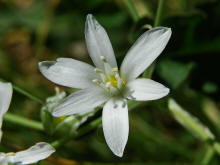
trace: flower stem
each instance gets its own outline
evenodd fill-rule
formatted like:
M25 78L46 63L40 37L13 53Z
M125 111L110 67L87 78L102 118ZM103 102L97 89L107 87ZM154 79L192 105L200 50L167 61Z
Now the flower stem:
M4 118L5 121L8 121L13 123L16 124L26 127L34 129L41 131L43 131L43 125L39 122L24 118L25 117L18 116L10 113L6 113L3 118Z
M164 0L159 0L159 2L156 15L154 23L154 27L155 27L160 25L162 16L162 12L163 8Z
M210 163L215 154L215 150L214 150L213 146L209 145L209 147L208 145L204 155L203 156L202 160L201 160L200 164L205 165L211 164Z
M34 101L39 102L37 103L43 104L43 101L39 98L35 96L34 96L28 92L20 88L13 84L12 85L14 90L23 95L29 98ZM1 78L0 77L0 81L7 82L7 81Z
M93 130L98 127L101 123L102 121L102 117L100 117L92 121L87 125L79 129L79 130L74 132L74 133L69 136L67 136L63 138L56 140L51 143L50 143L54 148L58 148L69 141L69 140L78 138L79 137ZM140 102L134 101L130 101L129 100L128 105L129 110L132 110L141 105L144 105L148 103L146 102Z
M154 27L155 27L159 26L161 22L162 12L163 8L164 0L159 0L158 8L157 9L156 16L154 22ZM147 78L151 78L152 75L154 71L155 65L156 62L154 61L145 71L143 75L143 77Z
M132 0L124 0L124 2L130 13L134 21L137 22L139 20L139 16L133 4Z
M34 101L39 102L37 103L43 104L43 101L37 97L35 96L34 96L26 91L14 85L13 84L13 89L19 93L20 93Z
M72 135L68 136L65 137L55 141L50 144L55 148L57 148L68 142L71 139L75 139L85 134L86 133L87 133L96 128L101 124L102 120L102 118L101 117L97 118L96 120L94 120L91 122L86 126L73 133Z

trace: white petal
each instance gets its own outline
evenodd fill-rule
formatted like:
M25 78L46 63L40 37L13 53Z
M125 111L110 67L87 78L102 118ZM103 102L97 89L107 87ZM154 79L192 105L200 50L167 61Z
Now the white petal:
M128 99L132 99L141 101L148 100L153 100L161 98L165 96L169 93L169 89L164 86L161 84L150 79L140 78L141 79L137 79L130 82L127 86L129 90L127 95Z
M86 113L91 111L98 106L102 104L110 98L108 96L105 90L99 87L94 87L92 88L83 89L73 93L66 98L55 108L53 112L53 116L60 117L58 116L63 116L75 114L79 114Z
M107 143L109 147L116 156L122 157L123 155L124 149L128 139L129 128L128 111L127 104L126 100L116 100L110 99L105 105L103 109L102 120L104 135Z
M47 143L43 142L39 142L41 143L38 143L26 150L15 153L15 154L11 159L11 163L29 164L35 163L48 157L53 153L55 152L55 150L52 146Z
M170 38L171 34L171 30L170 28L162 27L158 27L150 30L146 32L142 35L139 38L130 49L122 63L121 68L121 76L128 81L134 79L140 75L160 54L163 50L167 44Z
M101 69L104 69L103 61L101 61L100 56L104 56L107 61L111 66L113 69L113 67L117 67L117 65L113 49L111 43L107 34L105 30L90 13L87 16L85 30L85 37L88 51L91 58L93 62L96 66L97 67Z
M0 165L8 165L8 160L5 153L0 153Z
M0 116L3 116L5 114L9 107L11 100L12 96L12 92L13 92L11 83L6 83L0 82Z
M9 107L11 101L12 95L13 90L12 87L11 83L6 83L0 82L0 140L1 142L2 133L1 129L3 120L3 116L7 111Z
M83 62L79 61L69 58L58 58L57 61L44 61L39 63L39 67L40 71L46 78L55 83L61 85L74 88L78 88L82 89L88 87L93 83L92 80L98 78L98 74L94 71L94 67L90 65Z

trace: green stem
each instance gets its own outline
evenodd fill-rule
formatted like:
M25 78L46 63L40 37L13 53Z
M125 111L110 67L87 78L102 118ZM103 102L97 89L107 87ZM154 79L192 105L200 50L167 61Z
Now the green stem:
M25 117L18 116L10 113L6 113L3 118L4 118L5 121L8 121L13 123L16 124L26 127L34 129L41 131L43 131L43 125L39 122L24 118Z
M139 20L139 16L133 4L132 0L124 0L124 2L128 9L134 21L137 22Z
M79 137L95 129L100 125L102 121L102 117L100 117L94 120L84 127L81 128L77 131L72 134L73 135L67 136L65 137L57 140L51 143L51 145L55 148L57 148L68 142L69 140L78 138ZM128 105L129 110L132 110L138 107L138 106L147 104L147 102L140 102L134 101L130 101L129 100Z
M37 103L43 104L43 101L37 97L32 95L26 91L14 85L13 84L13 89L19 93L20 93L34 101L39 102Z
M59 1L56 2L58 3L50 3L50 1L48 1L45 5L47 6L47 10L46 10L47 12L45 16L46 16L45 19L43 19L40 25L37 30L36 47L36 57L39 58L43 55L43 52L45 48L45 43L47 39L49 32L51 23L54 16L54 13L56 8L59 3Z
M191 160L193 159L193 152L187 148L187 147L175 141L171 138L170 137L163 134L155 128L152 126L146 121L137 115L133 114L132 117L132 118L135 122L134 121L134 125L137 131L142 133L138 136L143 136L144 138L142 139L149 141L151 141L155 143L159 146L163 148L166 148L167 151L171 151L172 152L188 159Z
M43 101L39 98L35 96L34 96L28 92L20 88L13 84L12 85L14 90L23 95L29 98L34 101L39 102L37 103L43 104ZM0 81L7 82L6 80L0 78Z
M164 0L159 0L159 2L156 15L155 19L154 26L155 27L160 25L162 16L162 12L163 8Z
M220 143L216 142L214 142L213 147L214 148L216 153L220 156Z
M163 8L164 0L159 0L159 2L156 15L154 23L154 27L155 27L159 26L161 22L162 12ZM151 78L154 71L155 65L156 62L155 62L151 64L145 71L143 75L143 77L147 78Z
M102 120L102 118L101 117L97 118L96 120L94 120L91 122L86 126L73 133L72 135L68 136L65 137L55 141L50 144L55 148L57 148L68 142L69 140L78 138L79 137L85 134L86 133L87 133L96 128L101 124Z
M214 150L213 146L209 146L211 145L207 146L207 148L204 155L203 156L203 157L200 164L202 165L206 165L210 164L211 161L215 154L215 150Z

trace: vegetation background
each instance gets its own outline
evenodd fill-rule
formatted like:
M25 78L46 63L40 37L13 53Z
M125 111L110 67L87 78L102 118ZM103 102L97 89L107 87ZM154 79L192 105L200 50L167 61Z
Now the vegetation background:
M18 151L27 148L37 142L42 141L50 142L65 137L69 133L59 132L52 135L48 133L48 128L43 129L41 122L41 109L47 97L55 94L55 84L49 81L40 74L37 65L39 61L48 60L54 60L59 57L69 57L91 63L86 47L84 37L84 28L86 15L91 12L107 31L113 46L117 59L120 63L128 50L134 42L149 26L164 26L171 27L173 32L171 39L166 48L156 62L146 71L144 76L152 76L153 79L171 88L171 92L168 97L136 106L129 112L130 120L130 134L123 158L119 158L113 155L105 142L101 125L97 124L92 125L92 129L84 129L102 115L98 112L79 127L77 136L63 140L56 153L46 160L37 163L43 165L72 165L83 164L87 165L100 164L139 165L143 164L150 165L172 165L195 164L200 165L205 164L218 165L220 161L219 149L217 144L220 139L220 78L219 74L220 68L219 62L220 48L220 1L215 0L82 0L0 0L0 78L13 83L14 91L12 102L8 113L5 117L3 128L4 134L0 147L0 152ZM167 106L169 97L175 99L179 105L201 121L200 124L190 117L181 123ZM196 127L193 122L199 125L202 123L208 127L215 136L215 140L208 138L201 138L198 134ZM71 93L73 89L66 88L59 86L59 89ZM55 120L55 125L64 119ZM160 10L158 15L158 5Z

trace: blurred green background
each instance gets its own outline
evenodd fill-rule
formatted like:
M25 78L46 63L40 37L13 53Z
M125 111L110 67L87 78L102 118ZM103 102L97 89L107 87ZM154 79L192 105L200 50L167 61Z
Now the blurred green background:
M130 113L130 134L123 158L119 158L113 155L105 142L101 125L96 129L85 134L76 139L70 141L58 149L56 153L47 160L38 164L62 164L66 165L85 164L91 165L96 164L138 164L157 165L206 164L219 165L220 157L217 153L213 152L209 161L204 160L209 152L210 143L200 139L188 131L177 122L168 109L167 104L168 97L174 98L182 107L196 117L213 132L216 137L216 141L220 141L220 112L219 108L220 102L220 78L219 74L220 68L220 1L216 0L164 0L160 24L162 26L171 27L173 33L167 46L157 60L153 70L152 79L162 83L170 88L171 92L169 96L159 100L149 102L145 105L133 109ZM37 63L44 60L54 60L59 57L69 57L91 63L86 47L84 37L84 28L86 15L91 12L106 30L112 43L117 59L120 63L135 40L145 31L149 25L154 26L158 5L158 0L53 0L0 0L0 78L10 82L44 101L48 97L55 94L54 89L56 85L44 78L38 70ZM9 121L4 121L3 129L4 134L0 148L1 152L17 151L28 147L39 141L45 141L50 142L65 135L61 134L50 136L46 132L23 127ZM34 120L40 121L41 104L26 97L15 90L9 112ZM72 89L59 86L60 90L64 90L70 93ZM101 115L99 111L91 120Z

